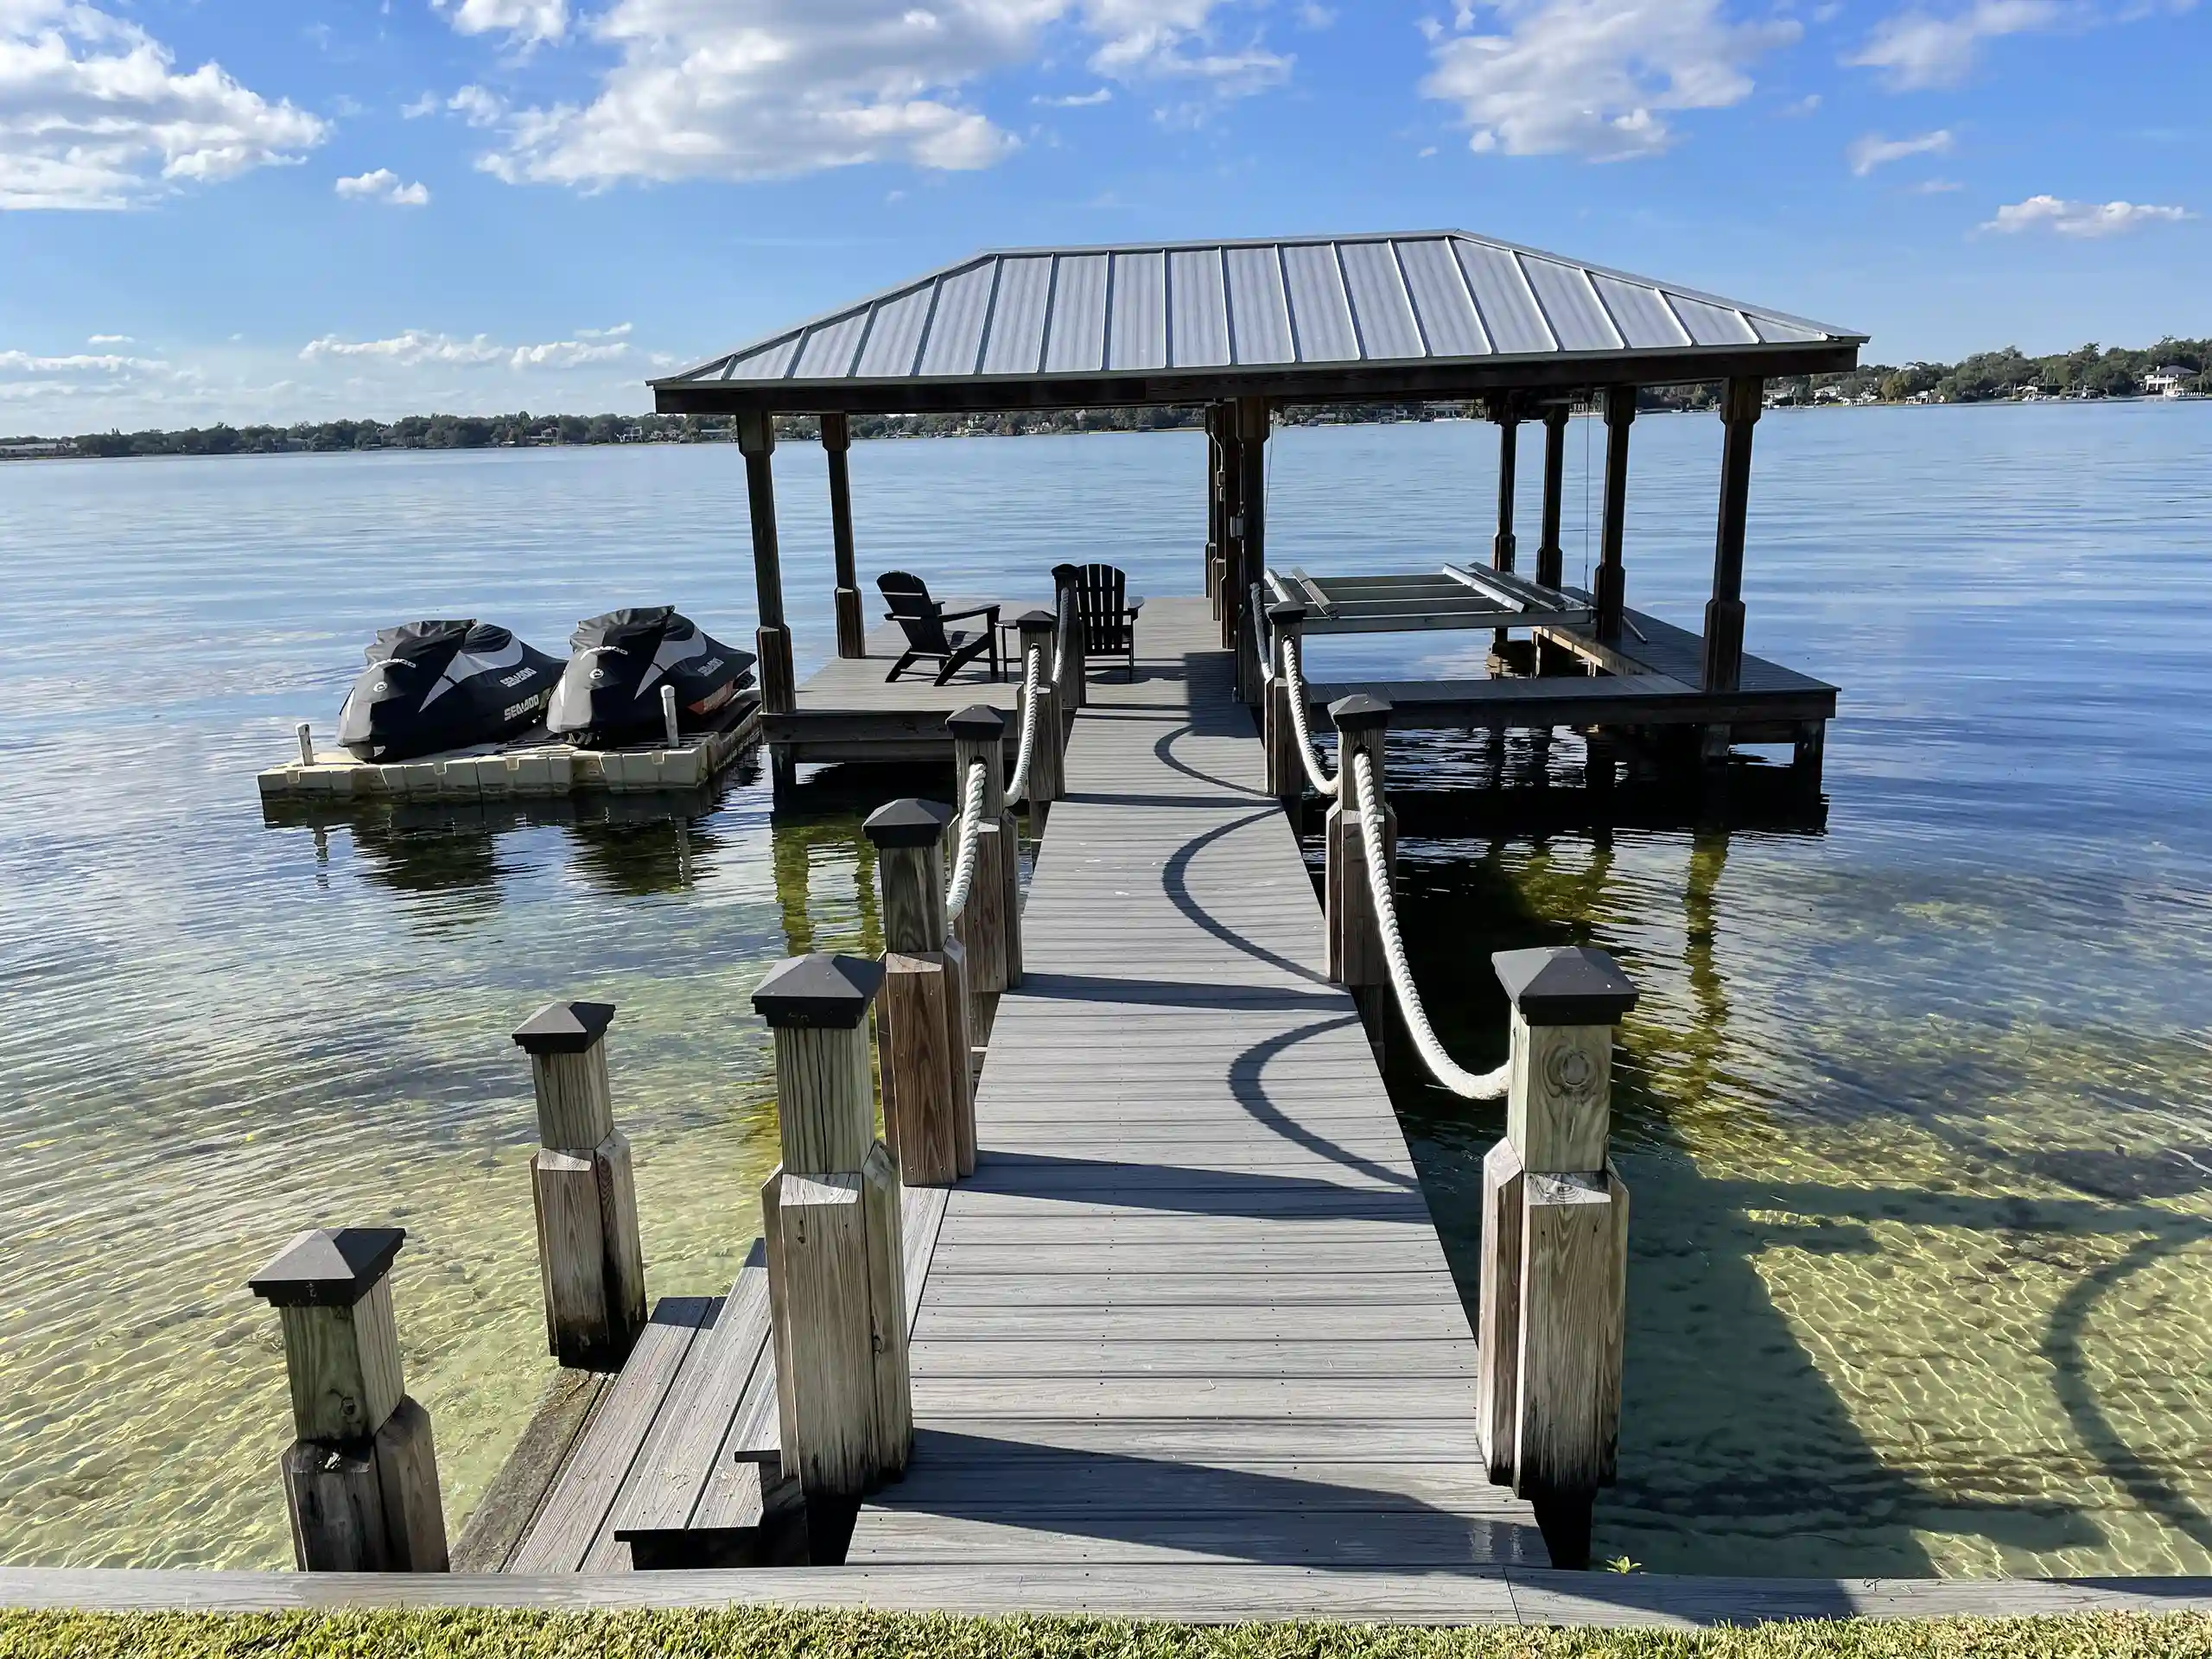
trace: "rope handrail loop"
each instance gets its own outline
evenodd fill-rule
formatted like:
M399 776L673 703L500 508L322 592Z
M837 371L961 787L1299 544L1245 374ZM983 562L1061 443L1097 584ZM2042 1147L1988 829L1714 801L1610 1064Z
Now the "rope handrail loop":
M970 894L977 861L977 849L986 785L985 763L979 760L969 764L959 823L959 838L956 861L946 899L946 910L948 924L960 916Z
M1459 1098L1491 1101L1505 1097L1509 1085L1510 1065L1483 1074L1471 1073L1453 1061L1434 1033L1413 980L1401 935L1389 867L1385 860L1383 810L1376 785L1372 756L1359 749L1351 755L1351 769L1370 892L1393 987L1405 1023L1425 1064L1436 1081Z
M1325 772L1317 756L1310 728L1306 683L1302 674L1302 642L1295 636L1287 636L1281 639L1287 703L1300 753L1308 781L1320 796L1337 798L1340 792L1341 774L1332 778Z
M1037 725L1038 696L1042 670L1043 652L1041 645L1036 645L1026 653L1023 687L1022 721L1014 768L1004 791L1008 800L1025 798L1027 791L1028 776L1034 752Z

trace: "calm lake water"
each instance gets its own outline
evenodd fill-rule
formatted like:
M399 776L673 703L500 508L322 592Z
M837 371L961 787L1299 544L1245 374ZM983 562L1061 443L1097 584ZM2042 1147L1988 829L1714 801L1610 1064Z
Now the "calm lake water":
M1471 1065L1499 1058L1504 1020L1487 951L1572 939L1612 950L1644 989L1624 1034L1616 1141L1635 1199L1621 1482L1599 1505L1599 1548L1659 1570L1834 1573L2212 1573L2212 511L2204 491L2212 404L1776 413L1761 423L1746 589L1750 648L1841 684L1822 823L1499 833L1497 789L1536 791L1542 757L1435 743L1397 763L1410 947L1447 1041ZM505 1033L550 996L613 1000L616 1109L634 1144L652 1291L718 1291L758 1226L751 1193L772 1156L772 1071L747 994L790 950L880 948L861 810L907 785L823 778L779 822L750 772L689 815L372 813L320 828L264 823L251 774L287 753L299 717L325 734L371 631L414 615L482 615L556 651L580 615L671 600L734 642L753 626L740 457L720 447L7 466L0 500L12 601L0 612L0 1560L264 1566L289 1559L273 1461L289 1433L275 1321L242 1282L298 1227L397 1222L410 1231L393 1280L410 1388L433 1412L453 1524L483 1491L547 1377L525 1163L534 1138L526 1066ZM862 444L853 457L862 569L914 568L946 589L1040 597L1060 558L1112 558L1152 594L1198 585L1203 444L1181 435ZM1273 444L1271 555L1317 570L1421 565L1486 550L1495 442L1486 427L1291 429ZM1628 556L1630 603L1694 626L1709 575L1719 429L1709 416L1637 423ZM1502 1125L1395 1068L1391 1084L1449 1247L1471 1291L1478 1162ZM818 451L778 454L787 578L803 671L830 649L828 529ZM1463 659L1478 640L1312 650L1315 676ZM1566 537L1571 575L1589 558L1586 467L1603 445L1573 429ZM1567 798L1577 747L1553 751L1551 798Z

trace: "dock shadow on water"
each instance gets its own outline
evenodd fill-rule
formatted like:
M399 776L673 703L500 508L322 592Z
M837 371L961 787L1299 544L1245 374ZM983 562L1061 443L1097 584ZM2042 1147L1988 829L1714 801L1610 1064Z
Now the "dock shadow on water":
M1604 806L1555 788L1543 817L1576 826L1547 835L1500 833L1497 795L1528 790L1527 762L1485 801L1445 789L1469 779L1449 747L1393 761L1393 794L1405 825L1399 884L1408 952L1446 1047L1478 1069L1503 1060L1507 1007L1487 963L1492 950L1582 943L1611 950L1643 990L1621 1039L1613 1144L1633 1198L1620 1482L1599 1500L1597 1550L1658 1570L1789 1574L2203 1573L2212 1562L2212 1314L2200 1292L2212 1255L2212 1156L2171 1109L2212 1083L2206 1048L2153 994L2115 997L2173 945L2104 943L2099 997L2076 981L2082 965L2012 936L2120 919L2150 898L2061 876L1835 845L1824 820L1657 827L1646 811L1607 829ZM1387 1077L1464 1296L1475 1300L1481 1157L1503 1133L1503 1107L1469 1105L1434 1086L1394 1028Z

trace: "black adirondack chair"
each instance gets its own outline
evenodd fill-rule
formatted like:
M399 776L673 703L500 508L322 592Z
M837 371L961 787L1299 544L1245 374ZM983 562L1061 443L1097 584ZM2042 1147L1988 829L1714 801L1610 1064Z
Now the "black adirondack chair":
M1084 658L1099 656L1123 658L1129 680L1135 679L1135 630L1144 597L1127 594L1125 573L1115 566L1093 563L1086 565L1062 564L1053 568L1056 593L1073 589L1077 622Z
M925 582L911 574L897 571L883 573L876 581L887 606L887 619L899 624L909 646L887 675L887 683L893 682L919 661L938 663L936 684L945 685L958 670L988 652L993 681L1002 677L999 648L999 605L989 605L950 613L931 597ZM946 622L979 617L986 620L981 631L947 629Z

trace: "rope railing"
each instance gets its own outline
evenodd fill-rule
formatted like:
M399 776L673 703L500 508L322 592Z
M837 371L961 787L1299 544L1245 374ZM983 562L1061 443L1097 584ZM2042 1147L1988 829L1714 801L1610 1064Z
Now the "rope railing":
M986 787L985 763L980 760L971 763L966 778L956 861L945 901L948 923L961 916L970 895L977 862L977 849Z
M1331 777L1324 771L1318 758L1309 723L1306 686L1302 675L1301 642L1295 635L1281 638L1281 647L1289 712L1306 776L1313 789L1325 798L1338 798L1340 787L1340 777Z
M1065 684L1066 652L1076 626L1075 604L1075 588L1071 586L1062 587L1059 597L1058 617L1055 631L1055 651L1051 677L1055 687Z
M1434 1033L1411 975L1397 919L1390 868L1386 857L1383 807L1375 780L1373 757L1362 748L1351 755L1351 769L1368 885L1391 982L1405 1025L1432 1076L1455 1096L1469 1100L1497 1100L1507 1096L1510 1065L1483 1074L1471 1073L1453 1061Z
M1033 645L1026 654L1023 688L1022 721L1014 768L1005 791L1008 800L1025 798L1027 792L1031 766L1035 750L1039 682L1042 671L1043 652L1041 645Z

